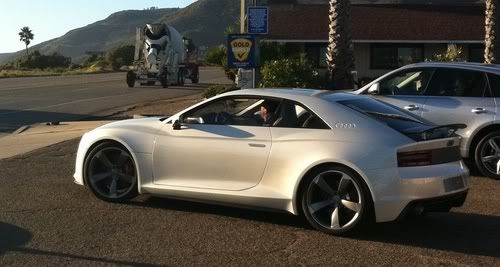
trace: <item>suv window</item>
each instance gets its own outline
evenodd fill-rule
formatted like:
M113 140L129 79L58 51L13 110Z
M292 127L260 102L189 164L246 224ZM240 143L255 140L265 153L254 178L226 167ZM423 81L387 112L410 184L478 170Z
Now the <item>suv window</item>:
M491 91L494 97L500 97L500 76L498 75L489 73L488 76L489 83Z
M426 95L435 96L447 96L470 97L483 97L485 93L485 89L487 84L484 72L455 69L437 69L434 74L426 92Z
M392 76L387 79L380 82L379 86L380 94L383 95L421 95L425 90L432 75L433 69L429 69L427 70L408 70L404 72L399 73L394 76Z

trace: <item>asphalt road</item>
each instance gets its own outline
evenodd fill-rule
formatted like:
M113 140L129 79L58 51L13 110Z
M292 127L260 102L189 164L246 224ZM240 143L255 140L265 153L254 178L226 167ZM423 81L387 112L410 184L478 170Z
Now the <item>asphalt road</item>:
M97 116L107 115L122 107L146 102L183 96L196 93L203 89L208 84L228 82L220 68L200 68L200 84L192 85L188 79L185 86L181 87L175 86L165 89L159 86L128 88L125 81L125 73L116 73L54 77L16 78L0 79L0 134L11 132L21 126L38 122L59 121L70 121Z
M479 177L472 178L472 188L464 207L442 214L431 214L421 219L397 223L378 224L351 237L334 237L312 230L299 218L292 215L231 208L146 196L141 196L128 204L112 204L97 200L92 194L83 187L73 184L72 177L74 162L78 141L73 140L14 158L0 161L0 266L94 266L117 265L218 266L225 265L238 266L343 265L448 266L500 266L500 181Z

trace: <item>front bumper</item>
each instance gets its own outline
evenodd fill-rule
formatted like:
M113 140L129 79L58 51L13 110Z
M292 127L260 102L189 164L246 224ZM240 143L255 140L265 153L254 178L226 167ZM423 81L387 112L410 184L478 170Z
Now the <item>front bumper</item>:
M414 167L394 168L387 170L375 170L368 173L369 177L373 177L372 191L373 201L377 222L385 222L395 220L415 203L423 204L427 211L445 211L452 207L461 206L465 200L466 195L469 188L469 170L462 161L448 163L428 166ZM455 200L457 195L463 196L463 199ZM433 200L447 200L438 205L439 201Z
M72 181L76 184L80 185L84 185L83 172L83 168L85 156L87 151L90 146L89 138L88 140L88 135L87 133L82 136L77 151L75 165L75 170L73 176L74 180Z

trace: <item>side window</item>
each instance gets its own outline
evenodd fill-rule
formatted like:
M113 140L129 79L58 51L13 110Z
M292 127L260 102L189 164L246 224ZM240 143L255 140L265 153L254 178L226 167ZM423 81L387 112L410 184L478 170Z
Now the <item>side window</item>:
M492 73L488 74L488 78L491 91L494 97L500 97L500 76L495 74L490 74Z
M215 100L196 109L183 114L183 122L189 124L200 124L223 125L256 126L270 126L265 124L270 122L270 120L275 119L277 111L279 105L279 101L260 98L246 97L239 97L227 97ZM267 118L267 122L263 119L263 118ZM268 109L263 111L264 107Z
M485 89L487 84L484 72L455 69L437 69L429 85L426 95L435 96L446 96L469 97L483 97L485 93Z
M273 125L273 127L294 128L320 129L330 129L318 116L304 108L304 107L296 103L289 101L283 101L280 106L278 116L276 120Z
M381 95L422 95L426 88L432 75L433 69L427 70L412 70L397 74L388 78L380 83L379 88Z

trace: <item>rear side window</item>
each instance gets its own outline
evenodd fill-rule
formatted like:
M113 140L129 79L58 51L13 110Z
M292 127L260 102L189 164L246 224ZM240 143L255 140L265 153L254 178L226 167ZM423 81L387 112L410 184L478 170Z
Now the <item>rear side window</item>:
M366 98L364 99L360 99L339 101L338 103L357 111L382 122L386 124L390 127L400 132L404 132L405 129L408 129L422 126L423 125L432 125L432 123L426 121L421 118L416 116L409 112L404 111L400 109L373 99Z
M483 72L455 69L437 69L434 74L426 92L426 95L435 96L445 96L468 97L484 97L487 86L485 74Z
M326 123L316 115L302 106L296 103L289 101L284 100L281 104L279 109L279 113L277 118L272 127L294 128L317 129L330 129Z
M491 91L494 97L500 97L500 77L499 75L491 74L492 73L488 74L489 86L490 84Z

